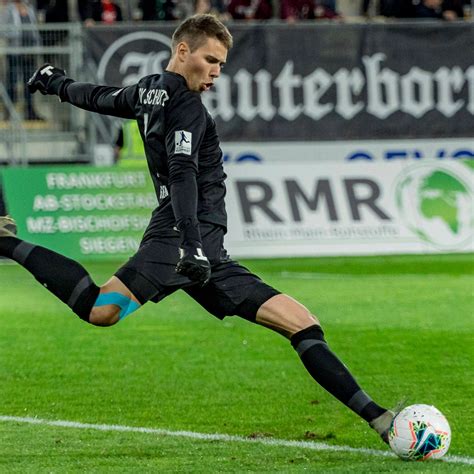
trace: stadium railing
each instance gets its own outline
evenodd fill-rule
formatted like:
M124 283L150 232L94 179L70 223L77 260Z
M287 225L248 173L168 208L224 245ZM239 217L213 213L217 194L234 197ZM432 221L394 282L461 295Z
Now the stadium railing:
M94 142L94 134L90 134L87 128L91 126L84 113L70 107L61 106L56 97L43 96L39 93L31 96L26 89L26 80L39 65L48 62L65 69L70 76L81 79L83 64L83 46L81 24L77 23L59 24L25 25L20 28L13 25L0 25L0 163L23 164L34 162L88 162Z

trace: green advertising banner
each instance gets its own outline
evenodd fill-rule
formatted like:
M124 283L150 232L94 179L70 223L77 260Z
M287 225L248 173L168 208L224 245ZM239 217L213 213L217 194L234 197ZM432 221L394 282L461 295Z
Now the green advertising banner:
M56 167L7 168L2 171L3 191L8 213L14 217L18 225L18 233L20 237L31 242L50 248L71 258L82 260L115 259L124 259L133 254L138 247L142 235L149 221L151 212L157 205L156 197L147 168L100 168L85 166Z

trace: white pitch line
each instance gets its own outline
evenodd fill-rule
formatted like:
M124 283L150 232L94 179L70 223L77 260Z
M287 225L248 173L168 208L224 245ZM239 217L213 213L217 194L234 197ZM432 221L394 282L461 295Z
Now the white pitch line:
M280 277L285 278L308 280L349 280L372 279L380 280L411 277L412 278L437 278L442 274L407 274L409 273L401 274L353 274L306 272L300 272L282 271L273 274Z
M5 416L0 416L0 422L24 423L69 428L95 430L102 431L133 432L165 436L186 438L199 440L210 441L236 442L258 444L269 446L285 447L307 449L322 451L344 452L383 457L392 457L396 456L392 452L372 449L360 448L355 448L347 446L330 445L325 443L305 441L297 441L281 439L265 438L250 438L239 436L220 434L211 434L188 431L175 431L163 429L118 425L98 424L92 424L61 420L48 420L39 418L27 417ZM445 456L442 461L453 463L470 465L474 465L474 458L457 456Z

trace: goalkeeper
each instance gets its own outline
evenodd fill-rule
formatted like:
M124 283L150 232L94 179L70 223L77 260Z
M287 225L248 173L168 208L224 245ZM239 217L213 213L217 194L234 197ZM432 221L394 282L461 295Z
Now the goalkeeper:
M41 66L28 82L29 91L60 96L60 100L86 110L137 121L144 144L148 165L160 205L154 210L138 250L104 285L98 286L80 264L53 251L24 241L16 237L16 225L10 217L0 217L0 255L13 259L33 274L35 278L83 320L97 326L112 326L149 301L157 303L180 288L218 319L235 315L271 329L288 338L311 376L330 393L365 420L387 441L387 433L394 414L376 403L360 387L347 368L329 348L318 320L308 309L290 297L274 289L228 256L223 245L227 222L224 200L226 190L222 156L215 123L201 102L200 93L210 89L219 76L232 43L232 36L222 23L210 15L197 15L182 22L172 36L172 55L165 73L145 76L137 84L122 88L76 82L59 69L50 65Z

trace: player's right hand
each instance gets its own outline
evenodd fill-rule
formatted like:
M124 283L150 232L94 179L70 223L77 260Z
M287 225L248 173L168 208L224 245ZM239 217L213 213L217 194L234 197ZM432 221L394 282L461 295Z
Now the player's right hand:
M44 95L58 95L61 86L66 78L66 74L64 70L55 67L49 64L45 64L37 69L27 83L28 89L30 93L34 93L37 91Z
M203 252L202 248L198 245L187 245L183 244L180 249L180 259L176 267L176 272L203 286L207 284L211 275L211 267L208 259Z

